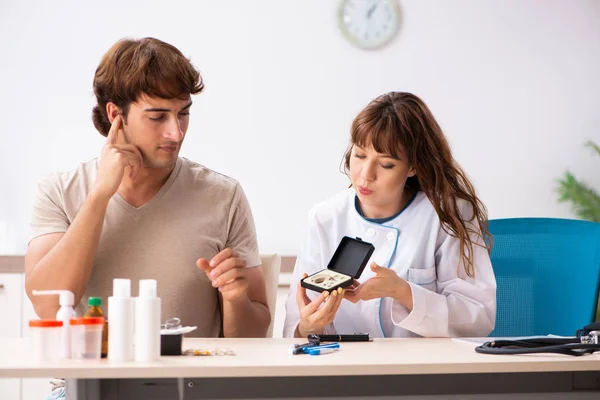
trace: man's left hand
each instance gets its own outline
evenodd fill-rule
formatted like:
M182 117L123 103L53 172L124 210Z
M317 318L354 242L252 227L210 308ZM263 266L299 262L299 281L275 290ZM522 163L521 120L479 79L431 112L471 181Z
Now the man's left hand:
M197 259L197 266L205 272L212 283L212 286L218 289L221 294L224 301L233 302L241 299L247 295L248 288L247 265L245 260L240 258L233 250L228 248L218 253L210 262L203 258Z

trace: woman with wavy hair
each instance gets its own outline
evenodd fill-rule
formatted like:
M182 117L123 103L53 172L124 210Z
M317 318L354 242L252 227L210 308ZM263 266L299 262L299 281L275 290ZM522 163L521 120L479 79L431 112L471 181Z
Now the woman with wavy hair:
M485 336L494 329L496 309L496 283L489 256L490 237L487 228L487 211L464 172L452 156L448 142L430 110L421 99L411 93L393 92L374 98L352 123L350 146L344 157L344 169L351 182L350 188L315 206L309 213L308 234L298 256L294 272L294 281L299 282L302 278L326 268L343 236L358 237L374 245L375 251L360 278L349 287L319 294L293 284L286 305L285 337L304 337L311 333L369 333L374 337L419 337Z

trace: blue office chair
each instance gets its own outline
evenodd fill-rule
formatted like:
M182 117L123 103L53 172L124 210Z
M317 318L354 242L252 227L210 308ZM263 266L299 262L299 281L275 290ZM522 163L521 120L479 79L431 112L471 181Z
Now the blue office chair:
M565 219L539 218L490 219L489 228L494 240L491 259L497 282L497 312L495 329L491 332L490 337L543 335L550 334L573 336L577 330L592 322L595 318L600 278L600 223Z

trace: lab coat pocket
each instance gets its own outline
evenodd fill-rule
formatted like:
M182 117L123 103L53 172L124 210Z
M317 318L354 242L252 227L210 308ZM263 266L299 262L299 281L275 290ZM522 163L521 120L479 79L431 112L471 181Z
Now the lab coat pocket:
M432 291L437 292L437 279L436 266L429 268L408 268L408 281L423 287L427 289Z

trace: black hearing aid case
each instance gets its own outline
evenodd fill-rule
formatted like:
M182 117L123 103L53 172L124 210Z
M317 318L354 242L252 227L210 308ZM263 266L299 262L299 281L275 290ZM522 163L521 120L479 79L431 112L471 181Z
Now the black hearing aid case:
M352 238L344 235L326 269L324 269L301 280L301 286L308 289L318 292L328 291L331 292L339 288L344 288L352 285L354 279L358 279L361 275L375 249L373 244L366 242L359 238Z

